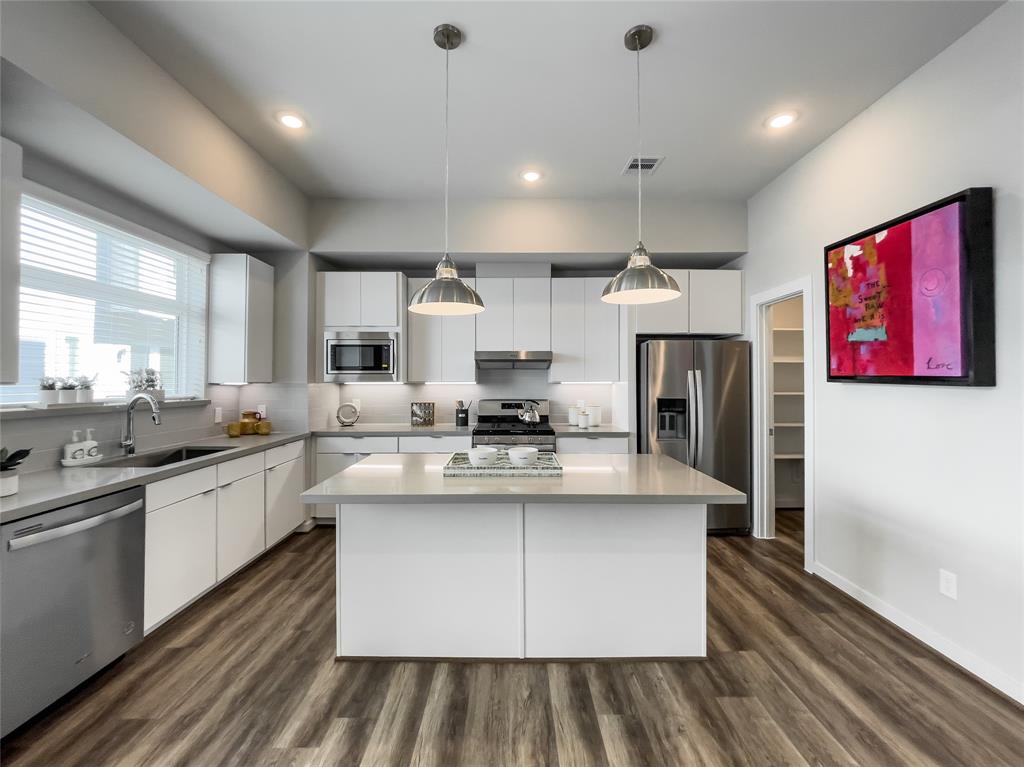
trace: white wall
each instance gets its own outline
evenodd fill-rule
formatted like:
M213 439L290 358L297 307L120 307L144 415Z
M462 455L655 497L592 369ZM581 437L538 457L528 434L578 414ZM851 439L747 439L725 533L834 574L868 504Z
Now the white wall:
M1024 511L1022 507L1022 297L1024 252L1022 189L1024 4L1007 3L749 200L749 254L734 263L746 270L745 287L752 294L807 274L814 275L815 541L816 571L1003 691L1024 701ZM995 186L997 353L998 386L989 389L825 383L823 245L970 186ZM959 601L938 594L938 568L951 570L959 576Z
M622 254L632 248L636 221L635 200L518 199L452 200L450 245L453 253L489 254ZM320 253L435 253L441 248L441 201L313 200L310 219L310 250ZM644 242L654 253L742 253L746 251L746 214L743 202L725 202L653 199L644 201Z
M306 241L307 200L302 193L87 2L4 2L2 9L2 45L4 58L171 167L300 247Z

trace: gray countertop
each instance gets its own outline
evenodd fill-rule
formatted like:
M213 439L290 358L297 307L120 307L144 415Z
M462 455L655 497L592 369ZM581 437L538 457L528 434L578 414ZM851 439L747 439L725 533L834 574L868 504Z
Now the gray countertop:
M218 436L182 443L188 445L215 447L224 446L230 449L163 467L154 468L105 466L98 465L42 471L20 475L18 494L0 499L0 523L4 524L47 511L132 487L139 486L306 438L307 434L282 432L264 436L249 436L238 438ZM168 451L179 445L167 445L144 453Z
M400 423L392 424L357 423L349 427L336 426L312 431L313 436L321 437L336 436L414 436L418 435L441 436L472 436L473 425L466 427L458 427L453 424L440 424L432 426L414 426ZM568 424L555 423L551 424L555 430L557 437L629 437L629 430L609 424L582 429Z
M556 436L561 438L570 437L619 437L628 438L630 434L629 430L610 424L605 424L584 428L568 424L563 424L557 423L552 425L556 431Z
M394 424L357 423L353 426L345 427L340 425L312 431L313 436L321 437L340 436L471 436L473 426L458 427L453 424L440 424L432 426L415 426L400 423Z
M744 494L673 459L660 455L601 454L597 455L558 454L564 469L563 476L554 478L535 477L445 478L441 471L449 458L448 454L380 454L369 456L302 493L303 503L411 503L434 504L441 502L508 503L564 502L577 503L737 504L746 502Z

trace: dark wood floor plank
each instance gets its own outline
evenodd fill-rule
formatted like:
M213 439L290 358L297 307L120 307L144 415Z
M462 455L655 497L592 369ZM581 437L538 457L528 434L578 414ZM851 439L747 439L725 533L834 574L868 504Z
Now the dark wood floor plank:
M518 767L623 764L654 767L801 764L874 767L904 765L992 767L1020 764L1024 746L1024 711L823 581L803 572L801 516L788 511L777 514L778 539L710 538L708 544L709 657L705 660L566 663L413 663L334 660L334 534L328 528L293 537L150 635L139 648L2 742L4 767L223 767L294 767L372 764L459 767Z

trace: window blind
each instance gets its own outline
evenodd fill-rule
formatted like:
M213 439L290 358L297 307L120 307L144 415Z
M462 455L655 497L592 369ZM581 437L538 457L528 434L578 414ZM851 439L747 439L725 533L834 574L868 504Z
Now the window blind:
M208 265L206 259L171 249L32 196L21 198L20 381L16 385L0 387L0 404L37 401L40 377L96 376L95 397L101 399L123 397L127 389L127 371L145 366L158 369L167 396L203 396L205 381L207 280Z

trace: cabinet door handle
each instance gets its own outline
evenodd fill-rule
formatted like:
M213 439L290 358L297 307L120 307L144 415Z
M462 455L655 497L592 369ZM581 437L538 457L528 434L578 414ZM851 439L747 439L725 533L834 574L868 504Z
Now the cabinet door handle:
M229 487L234 484L234 481L230 482L228 482L219 486L222 489Z
M212 489L208 490L201 493L202 497L216 492L216 487Z

